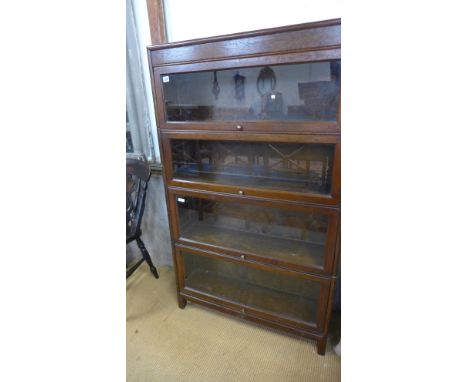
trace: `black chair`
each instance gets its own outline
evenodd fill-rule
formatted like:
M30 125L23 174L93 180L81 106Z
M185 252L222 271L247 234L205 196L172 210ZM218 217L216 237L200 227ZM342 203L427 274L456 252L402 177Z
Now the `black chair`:
M147 162L140 160L127 158L126 167L126 242L127 244L135 240L143 256L136 264L129 268L127 267L126 277L128 278L139 267L143 261L146 261L155 277L159 279L159 275L141 238L141 231L140 227L145 207L146 192L151 173L149 165Z

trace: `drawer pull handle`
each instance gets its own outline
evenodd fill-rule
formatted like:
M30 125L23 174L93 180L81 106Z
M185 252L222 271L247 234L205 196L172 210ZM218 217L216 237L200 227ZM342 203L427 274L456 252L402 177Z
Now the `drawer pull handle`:
M241 255L241 259L245 259L245 255Z
M239 125L237 125L236 128L238 131L242 131L243 130L243 126Z
M239 195L244 195L244 191L240 190L238 192Z

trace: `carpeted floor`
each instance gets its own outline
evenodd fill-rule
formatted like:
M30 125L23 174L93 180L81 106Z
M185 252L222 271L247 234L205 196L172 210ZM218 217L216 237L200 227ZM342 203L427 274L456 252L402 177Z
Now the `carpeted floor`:
M325 357L316 354L315 342L256 325L231 316L222 314L197 305L188 303L184 310L179 309L176 302L175 281L173 270L166 268L158 269L160 277L157 281L151 274L146 264L142 264L127 282L127 380L131 382L140 381L177 382L181 381L226 382L234 381L239 382L245 381L292 382L307 381L320 382L340 380L340 359L333 351L329 342Z

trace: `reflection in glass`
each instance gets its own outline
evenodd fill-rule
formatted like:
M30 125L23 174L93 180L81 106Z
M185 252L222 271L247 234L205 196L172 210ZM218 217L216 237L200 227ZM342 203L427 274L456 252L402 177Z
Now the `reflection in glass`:
M200 256L187 253L183 253L184 265L186 278L185 283L186 287L220 298L252 308L285 316L294 320L312 324L316 323L317 306L320 290L320 285L314 281L289 277L276 273L245 267L228 261Z
M192 140L171 140L174 179L187 180L247 187L266 188L288 191L303 192L330 195L334 146L330 144L307 144L250 142L214 141Z
M336 121L339 100L340 84L340 60L300 64L230 69L223 70L162 75L167 121L203 121L218 120L235 121L242 120L246 121L263 120Z
M328 216L316 213L297 211L232 202L225 202L185 196L176 196L181 237L198 242L236 250L240 252L254 254L273 259L310 267L324 267L325 246L328 227Z

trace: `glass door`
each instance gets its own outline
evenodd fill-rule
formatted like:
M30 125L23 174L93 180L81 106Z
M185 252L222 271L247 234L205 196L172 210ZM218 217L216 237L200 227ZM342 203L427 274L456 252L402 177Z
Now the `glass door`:
M174 179L231 185L246 187L256 187L272 189L329 195L331 190L331 178L333 167L334 144L326 144L273 143L257 142L241 142L194 140L173 140L171 145L172 153L173 173Z
M228 199L217 196L205 196L201 197L176 193L170 196L177 215L177 224L174 230L179 242L202 248L218 250L235 255L247 260L286 266L295 269L323 273L332 273L338 218L338 211L333 209L306 207L293 208L272 203L267 204L247 203L234 199Z
M282 272L278 272L264 268L254 268L235 261L214 256L209 256L181 248L177 251L183 263L184 273L184 285L183 290L189 293L200 294L214 298L221 304L225 302L238 305L248 315L264 314L284 320L291 321L306 327L320 327L322 312L318 312L322 300L327 296L329 281L311 278L293 277Z
M169 158L166 168L166 177L169 185L174 186L202 189L243 195L287 199L294 197L299 200L324 204L337 204L339 199L339 165L339 145L337 136L327 137L298 137L279 135L267 137L263 134L245 134L241 137L234 133L212 134L202 137L186 132L183 139L180 135L172 133L163 133L162 136L166 154Z
M185 73L161 74L164 96L165 117L168 122L182 121L186 122L229 121L253 121L270 120L293 121L337 121L340 86L340 60L319 62L268 66L246 67Z
M253 131L310 132L339 133L340 113L341 60L333 60L281 64L283 57L275 56L240 60L225 60L208 64L200 63L154 68L153 75L159 85L156 92L160 129Z

